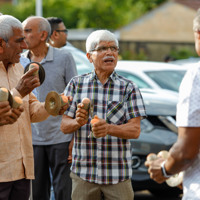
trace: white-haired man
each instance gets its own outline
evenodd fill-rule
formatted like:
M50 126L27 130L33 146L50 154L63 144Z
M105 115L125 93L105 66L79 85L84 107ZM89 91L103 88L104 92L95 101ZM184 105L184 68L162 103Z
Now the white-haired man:
M118 75L114 70L117 63L119 49L117 40L114 34L107 30L100 30L92 32L87 39L86 44L87 57L94 66L94 71L90 73L73 78L65 89L65 94L69 94L73 96L73 101L68 111L63 116L61 126L61 130L66 134L71 132L75 132L74 137L73 155L71 171L72 187L72 200L101 200L103 194L105 199L114 200L133 200L133 191L131 183L132 170L131 165L131 158L130 143L129 139L134 138L138 138L140 134L140 121L146 114L142 97L138 88L134 83ZM92 111L88 118L88 112L83 108L82 99L86 97L90 99L91 109ZM92 125L92 130L91 132L90 121L96 114L99 118L98 122Z
M49 116L44 107L44 103L40 103L31 92L35 88L39 86L40 82L38 77L31 75L38 70L38 67L29 71L24 75L24 68L19 63L20 55L27 46L24 40L23 28L21 22L15 18L9 15L1 15L0 19L0 83L1 87L4 87L11 91L12 95L20 97L23 99L23 105L18 109L10 108L10 113L9 118L13 118L14 122L5 117L3 122L1 113L0 120L1 125L0 128L0 199L5 200L5 199L14 200L28 200L30 195L30 179L34 179L33 149L32 145L31 122L38 122L44 120ZM7 101L5 107L9 107Z
M155 161L150 161L146 162L146 166L150 168L148 169L150 177L159 183L161 183L174 174L184 171L183 186L183 200L200 200L200 180L199 176L200 172L200 112L200 62L197 65L188 70L180 86L179 93L179 101L177 105L177 113L178 139L176 143L172 147L169 152L169 156L165 161L161 158ZM198 55L200 56L200 15L197 15L194 19L193 23L193 27L195 42L195 48Z

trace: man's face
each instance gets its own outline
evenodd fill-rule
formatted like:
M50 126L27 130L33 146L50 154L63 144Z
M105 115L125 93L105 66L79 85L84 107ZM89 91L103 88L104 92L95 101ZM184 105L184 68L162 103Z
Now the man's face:
M105 72L105 71L111 74L116 66L118 58L118 48L115 43L114 41L101 41L95 48L91 53L87 53L87 56L90 62L93 63L96 73L97 71L101 72ZM111 48L108 48L109 47Z
M4 48L3 52L4 56L4 61L7 63L18 63L20 58L20 54L22 53L23 49L26 49L27 47L27 46L24 40L23 30L22 29L14 28L13 31L13 36L11 37L10 38L7 43L4 42L3 48Z
M25 40L27 44L29 50L31 50L38 47L39 46L41 42L42 32L39 32L38 29L39 20L37 19L27 19L29 20L25 20L22 24L23 24L24 33L25 37Z
M57 34L58 38L57 36L57 42L56 40L57 45L55 45L59 48L65 46L67 41L67 30L63 22L62 21L59 25L58 23L58 28L55 30Z
M198 31L194 31L195 44L195 48L198 55L200 56L200 30L196 30Z

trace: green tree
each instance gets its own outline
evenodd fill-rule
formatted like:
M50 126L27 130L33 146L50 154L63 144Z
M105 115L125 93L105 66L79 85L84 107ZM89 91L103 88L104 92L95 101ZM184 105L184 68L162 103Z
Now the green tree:
M154 8L167 0L124 0L126 1L118 0L75 0L43 0L43 17L56 16L62 18L69 28L98 28L117 29L127 24L141 16L148 11ZM31 15L35 15L35 0L18 0L18 5L13 6L9 4L5 4L1 6L0 12L12 15L22 21L27 17Z

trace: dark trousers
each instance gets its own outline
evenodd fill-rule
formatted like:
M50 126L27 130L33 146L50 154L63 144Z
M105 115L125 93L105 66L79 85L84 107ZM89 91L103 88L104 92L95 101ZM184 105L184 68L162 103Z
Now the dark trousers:
M30 180L24 179L22 179L20 180L8 182L1 182L0 185L0 200L28 200L30 195Z
M34 179L32 183L33 195L33 200L49 200L50 198L50 190L51 184L50 173L49 169L50 167L52 173L53 179L53 185L55 197L56 200L71 200L72 180L71 182L70 174L70 170L71 164L69 164L67 160L69 152L68 148L70 142L66 142L66 143L57 144L53 145L35 145L33 146L34 150L35 172L35 181Z

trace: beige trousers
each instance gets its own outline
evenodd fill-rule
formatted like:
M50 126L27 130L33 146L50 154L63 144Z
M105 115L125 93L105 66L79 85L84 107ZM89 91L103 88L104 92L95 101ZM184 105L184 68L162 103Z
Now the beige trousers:
M127 180L123 182L116 184L103 185L92 183L85 181L73 173L71 172L70 176L72 179L72 200L103 200L133 200L134 198L134 193L132 187L131 180ZM102 192L104 197L103 199L102 197Z

